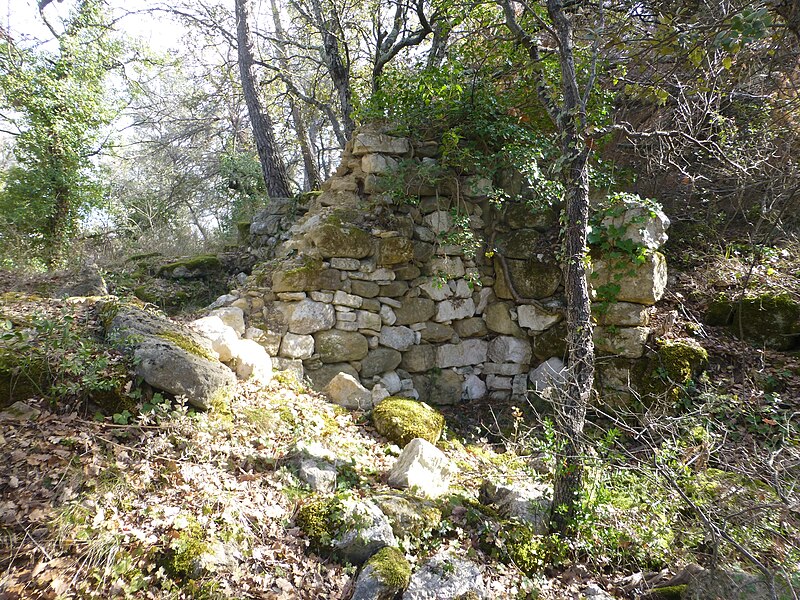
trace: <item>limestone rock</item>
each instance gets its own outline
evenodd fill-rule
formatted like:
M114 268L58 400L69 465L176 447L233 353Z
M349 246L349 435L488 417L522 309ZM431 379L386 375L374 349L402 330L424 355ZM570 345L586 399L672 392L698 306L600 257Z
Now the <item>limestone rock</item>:
M422 293L428 298L434 301L441 301L451 297L453 293L449 286L439 280L428 279L418 286Z
M420 400L426 402L437 405L444 405L457 404L461 399L462 395L463 377L451 369L444 369L440 371L434 371L424 374L412 374L412 379L414 383L414 388L418 391Z
M444 417L437 411L428 405L411 399L393 396L385 399L372 410L371 417L372 421L377 431L392 442L404 446L414 438L422 438L433 444L437 443L441 436L444 426Z
M242 309L236 307L230 306L213 310L210 316L216 316L226 325L232 328L240 336L244 335L245 331L244 313Z
M406 445L389 473L388 482L390 486L398 488L409 488L424 496L435 498L447 492L450 478L456 470L444 453L423 438L414 438Z
M489 343L483 340L475 339L468 339L456 344L445 344L437 347L437 358L436 362L438 367L442 368L478 365L486 361L489 347Z
M308 335L323 330L333 328L336 322L335 310L331 305L306 299L298 303L291 313L288 324L289 332L301 335Z
M389 520L395 536L399 538L412 537L418 537L431 531L441 522L442 514L436 504L430 500L411 495L406 496L398 493L376 495L373 499Z
M647 305L652 305L662 298L666 288L667 280L667 268L665 256L658 252L652 252L641 265L626 261L621 266L617 260L609 261L601 257L592 260L592 271L587 280L595 293L600 287L609 285L618 286L620 290L613 296L616 301L630 302Z
M507 363L526 364L530 362L532 354L531 345L527 340L510 336L499 336L490 342L488 349L488 357L492 362L499 363Z
M342 284L339 270L322 267L322 262L297 263L284 264L272 274L272 291L276 293L285 292L327 290L338 290Z
M234 366L237 377L242 380L252 380L260 384L265 385L271 381L273 376L272 360L263 346L252 340L240 339L235 342L231 349L231 355L234 362Z
M619 237L623 240L629 240L650 250L656 250L664 244L668 238L666 231L670 225L670 221L661 208L657 206L647 205L633 195L623 199L617 200L612 207L613 214L606 215L601 222L601 227L608 229L613 227L615 231L623 232Z
M356 580L353 593L349 600L392 600L409 585L411 571L411 567L402 552L393 548L385 547L374 554L367 562L359 573Z
M366 154L362 157L361 164L361 168L364 173L373 174L381 174L393 171L397 166L397 161L394 159L381 154Z
M324 390L332 402L346 408L360 410L367 410L372 408L372 396L369 390L363 387L356 377L341 372L332 378Z
M630 327L647 326L649 321L649 315L648 308L641 304L617 301L618 302L598 303L592 304L592 314L598 324L602 325Z
M362 156L366 154L375 153L398 155L404 155L411 151L410 141L406 138L396 137L380 133L369 131L361 131L355 135L352 148L352 154L355 156Z
M436 353L434 347L430 345L415 345L402 354L402 361L400 365L403 370L413 373L427 371L435 366Z
M368 378L387 372L392 371L401 363L402 357L400 352L388 347L380 347L371 350L361 363L361 377Z
M479 498L482 503L493 507L506 519L516 519L530 525L534 534L539 535L546 535L548 531L549 517L551 502L551 490L545 486L528 482L514 483L512 484L487 480L482 483Z
M433 259L429 261L419 261L422 262L428 262L427 268L430 275L439 276L449 279L456 279L464 276L466 272L462 259L459 257L449 257ZM418 247L423 244L417 244Z
M486 397L487 391L486 383L478 376L473 374L466 377L463 385L462 396L466 401L476 400L480 400Z
M357 379L359 375L355 368L348 363L335 363L331 364L323 364L320 368L307 370L306 375L311 382L313 389L321 392L338 373L346 373Z
M626 358L640 358L644 354L646 342L650 332L649 328L643 327L623 328L595 327L593 331L593 336L598 353L617 355Z
M403 595L402 600L455 600L471 598L482 600L485 596L485 590L481 572L477 565L467 560L441 552L423 563L421 567L413 574L408 588Z
M316 343L315 347L322 363L333 363L347 361L359 361L366 357L368 352L368 343L366 337L360 333L335 330L316 332L314 338Z
M312 230L307 234L307 238L314 247L317 253L324 258L337 257L362 259L372 253L372 236L358 227L327 223Z
M239 337L234 329L226 324L217 316L208 316L193 321L188 325L196 331L210 340L214 351L218 354L220 361L226 362L231 360L233 356L232 351L234 346L239 339Z
M407 298L402 299L402 305L394 310L396 318L396 325L410 325L427 321L433 317L436 311L435 303L430 299L418 297L412 298Z
M438 322L444 322L468 318L474 316L475 312L475 305L472 298L463 299L458 298L441 301L436 306L436 313L434 320Z
M380 331L380 344L399 351L404 351L409 349L416 341L416 335L414 331L407 327L403 326L391 327L387 326L383 326Z
M499 253L509 259L526 259L533 258L538 243L542 236L539 232L533 229L520 229L496 236L495 245Z
M430 321L424 324L424 328L420 330L422 340L431 343L438 343L450 341L456 333L451 326Z
M483 315L488 329L494 332L506 335L521 336L525 334L516 322L511 319L510 312L510 304L503 302L496 302L487 305Z
M519 326L527 328L537 333L544 331L548 329L559 322L563 319L563 315L559 313L550 313L546 312L534 305L521 305L517 307Z
M381 266L387 266L396 265L409 262L413 259L413 245L410 239L403 237L392 237L390 238L384 238L380 240L378 256L378 264Z
M549 388L558 387L562 386L566 381L566 368L563 361L560 358L552 357L530 371L529 376L529 380L535 391L541 392Z
M508 275L518 295L524 298L542 299L552 296L560 285L562 276L560 267L556 263L537 259L521 260L507 259ZM494 262L496 277L494 288L497 297L501 299L513 299L514 297L508 287L501 261L495 257Z
M299 335L291 333L287 333L283 336L280 347L279 356L292 359L306 359L311 357L314 353L315 341L313 337L309 335Z

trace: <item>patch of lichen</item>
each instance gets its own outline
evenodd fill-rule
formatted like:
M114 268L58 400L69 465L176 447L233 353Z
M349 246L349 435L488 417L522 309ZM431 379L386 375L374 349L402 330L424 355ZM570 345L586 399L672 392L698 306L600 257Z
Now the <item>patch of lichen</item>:
M219 259L216 255L200 255L169 263L160 267L157 272L157 275L169 274L174 273L175 270L181 267L185 268L188 272L197 271L207 271L209 272L221 270L222 265Z
M411 574L411 567L408 561L402 552L394 548L388 547L384 547L373 555L367 562L365 566L372 567L379 581L388 587L397 590L403 590L409 586Z
M379 433L400 446L404 446L414 438L422 438L433 444L437 443L442 434L445 423L443 415L428 405L408 398L396 397L390 397L385 399L372 411L371 416L372 421Z
M216 361L217 359L211 351L198 344L186 336L170 331L164 331L157 336L194 355L212 361Z

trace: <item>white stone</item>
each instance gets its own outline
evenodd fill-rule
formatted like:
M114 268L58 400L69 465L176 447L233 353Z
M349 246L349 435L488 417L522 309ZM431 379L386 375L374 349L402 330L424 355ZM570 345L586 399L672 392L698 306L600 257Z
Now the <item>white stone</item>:
M475 312L475 304L471 297L464 299L459 298L444 301L437 303L434 321L439 322L443 322L468 318L474 316Z
M236 376L241 380L252 380L262 384L268 384L272 379L273 374L272 361L264 347L252 340L243 339L236 341L232 348L232 360L234 361Z
M650 333L650 329L646 327L634 327L630 328L618 327L598 327L593 328L593 338L598 352L620 356L626 358L639 358L643 356L647 339Z
M306 299L307 296L305 292L281 292L277 294L278 300L289 302L297 302Z
M381 306L379 314L383 324L390 326L394 325L397 319L394 310L389 306L385 304Z
M225 307L216 309L211 312L211 315L219 317L223 323L233 328L239 336L243 335L245 331L244 313L241 308L233 307Z
M309 358L313 355L315 342L313 336L309 335L299 335L291 333L286 333L282 338L279 354L281 357L297 359L305 359Z
M397 164L396 160L381 154L367 154L362 157L361 168L364 173L371 174L369 173L380 174L390 172L396 168Z
M403 326L392 327L388 326L383 326L380 331L380 344L399 351L404 351L411 347L415 342L416 336L414 331L407 327Z
M653 305L663 297L667 283L667 268L665 256L658 252L652 252L641 265L636 265L625 263L621 267L616 266L616 261L609 262L601 258L594 259L591 266L592 272L588 278L588 282L592 288L593 298L599 287L609 284L619 286L619 290L614 299L620 301L649 305Z
M374 132L366 131L357 134L353 141L352 152L354 156L360 156L371 153L382 153L396 155L404 155L411 151L410 141L406 138L396 137Z
M433 498L439 497L448 491L450 479L457 471L445 454L429 442L421 438L414 438L406 445L389 473L388 482L390 486L398 488L409 488L420 494Z
M350 409L365 410L371 409L373 405L372 396L371 392L362 386L360 382L350 374L340 372L333 378L325 388L324 392L330 399L334 403Z
M488 389L493 391L498 390L512 390L512 383L513 379L510 377L505 377L492 374L487 375L486 384Z
M352 308L360 308L363 302L361 297L349 294L340 290L335 292L333 302L336 305Z
M444 233L448 232L452 229L453 223L452 217L449 212L440 210L426 215L423 219L424 224L437 236Z
M358 271L361 265L360 261L358 259L350 258L345 258L335 257L330 259L331 267L333 268L345 271Z
M394 309L398 309L402 307L402 302L394 298L386 297L382 296L377 298L382 304L389 306Z
M489 343L483 340L477 339L468 339L456 344L445 344L437 347L436 352L436 363L437 367L442 368L457 367L482 364L486 361Z
M494 300L494 291L490 286L485 288L481 288L478 292L478 301L477 299L475 314L478 315L482 315L489 303Z
M435 280L429 280L418 286L422 293L427 297L435 301L442 301L450 297L454 294L448 285L444 285L439 279Z
M530 342L511 336L498 336L490 342L488 352L488 357L492 362L499 363L507 363L526 364L530 362L532 354Z
M230 304L238 299L238 296L234 294L225 294L220 296L211 304L207 308L208 310L212 310L229 305Z
M478 376L473 374L466 377L463 386L463 398L466 400L478 400L482 399L486 396L487 390L486 383Z
M529 380L535 391L541 392L549 388L557 388L563 386L566 382L567 370L562 360L556 357L552 357L530 371L529 376Z
M459 279L454 282L455 284L455 294L456 298L462 298L464 299L472 297L473 290L469 283L466 279Z
M333 301L333 292L311 291L310 294L311 299L318 302L329 303Z
M668 238L666 231L670 225L670 220L659 207L648 206L634 200L623 200L624 211L615 216L607 216L602 220L601 225L606 228L612 227L619 231L625 230L620 237L624 240L629 240L650 250L656 250L664 244Z
M357 319L357 316L355 312L336 312L336 316L335 320L339 322L351 322L355 323Z
M265 331L257 327L250 326L246 328L243 338L253 340L258 342L266 335Z
M238 341L239 337L234 329L226 324L217 316L208 316L194 321L190 323L190 327L211 341L212 348L219 356L219 361L226 362L232 359L232 346Z
M382 401L386 398L391 396L391 394L384 386L380 384L376 384L373 388L371 392L371 399L373 406L376 406Z
M563 316L560 314L550 314L533 305L521 305L517 307L518 319L518 324L522 327L528 328L535 332L542 332L548 329L562 320Z
M334 309L331 305L306 299L298 303L291 315L288 325L289 331L296 334L304 335L313 333L333 327L336 321L336 317Z

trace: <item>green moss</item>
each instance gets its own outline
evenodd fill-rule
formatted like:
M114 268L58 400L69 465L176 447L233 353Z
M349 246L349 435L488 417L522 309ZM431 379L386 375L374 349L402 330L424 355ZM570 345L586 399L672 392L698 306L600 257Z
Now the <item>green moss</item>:
M164 265L158 269L157 274L159 276L172 273L177 269L182 267L189 271L203 271L208 272L221 270L222 265L219 259L216 255L200 255L193 257L177 261Z
M793 348L800 338L800 303L787 294L762 293L733 300L724 296L717 297L710 305L706 315L706 324L718 326L727 326L732 334L745 340L753 341L770 348L778 350L788 350Z
M647 600L681 600L682 597L688 586L684 583L683 585L667 586L655 589L646 596Z
M690 339L681 339L679 340L668 340L659 342L657 352L660 364L669 379L674 382L681 385L688 383L691 379L704 369L708 363L708 352L695 341Z
M374 570L380 582L390 588L399 590L407 588L410 582L411 572L410 564L402 552L394 548L384 547L373 555L367 562L365 566L371 566Z
M481 600L481 598L475 591L471 590L467 592L458 596L457 596L455 600Z
M433 444L437 443L441 436L445 422L443 415L428 405L411 399L399 397L389 397L384 400L372 411L371 418L379 433L400 446L404 446L414 438L422 438Z
M170 342L189 353L211 361L215 361L218 359L209 350L196 343L189 338L174 332L168 332L170 331L161 333L157 336Z
M542 536L534 534L530 528L523 525L507 528L504 535L505 549L508 558L519 570L528 575L537 574L545 565L545 554L542 548Z
M323 498L309 501L301 506L296 517L296 524L310 540L314 549L319 550L328 548L336 535L337 530L340 524L337 515L341 507L340 502L334 498Z
M181 530L178 536L170 545L170 551L166 554L165 569L174 577L185 579L191 579L197 574L200 557L208 551L208 545L205 539L204 529L196 520L192 519L185 528Z

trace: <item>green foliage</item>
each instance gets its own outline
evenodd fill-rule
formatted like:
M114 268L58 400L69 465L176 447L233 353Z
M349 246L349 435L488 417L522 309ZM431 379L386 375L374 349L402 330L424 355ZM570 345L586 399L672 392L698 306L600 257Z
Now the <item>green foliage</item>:
M373 555L367 562L365 566L371 566L375 571L379 580L389 587L396 589L404 589L408 587L411 575L411 567L408 561L405 557L402 552L394 548L384 547Z
M106 100L105 77L121 51L121 46L111 38L111 23L100 0L89 0L80 3L65 25L65 31L58 39L58 53L19 48L8 37L0 43L0 105L12 110L19 133L15 139L14 153L17 163L3 174L0 196L0 212L3 216L3 228L17 233L32 246L37 256L53 267L61 261L65 245L75 231L80 215L103 200L102 188L91 160L101 142L101 129L111 122L115 112ZM0 235L0 246L10 241L8 235Z

